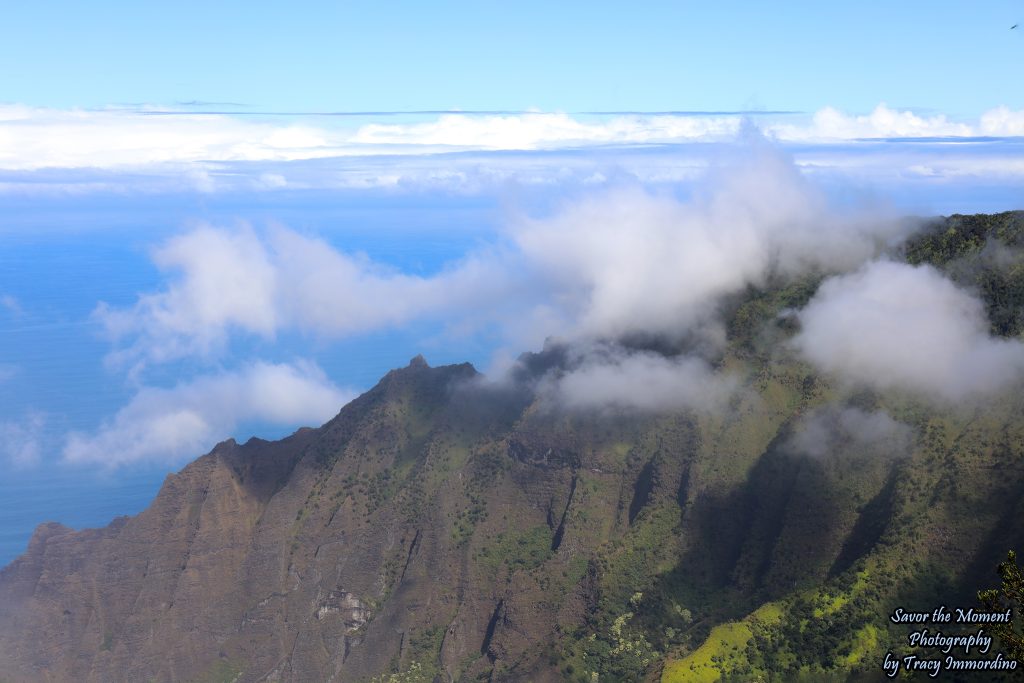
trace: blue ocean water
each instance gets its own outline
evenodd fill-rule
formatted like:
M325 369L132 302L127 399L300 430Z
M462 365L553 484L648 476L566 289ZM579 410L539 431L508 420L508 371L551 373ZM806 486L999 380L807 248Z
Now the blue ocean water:
M74 528L102 526L118 515L138 513L152 500L166 474L184 463L138 466L114 470L59 463L61 448L69 431L93 431L128 401L133 391L123 374L104 367L103 356L112 349L91 315L100 300L119 307L131 305L140 293L159 290L166 277L150 262L150 250L165 238L201 221L224 226L247 220L258 229L274 222L322 237L341 250L364 253L372 259L413 273L428 274L493 238L501 219L496 201L457 197L278 193L270 203L266 196L58 197L40 201L38 197L0 197L0 293L8 303L0 309L0 368L7 368L0 384L0 422L25 422L32 414L45 417L38 439L43 447L39 463L0 471L0 567L22 553L35 526L55 520ZM438 344L431 329L412 327L328 342L279 338L273 351L285 360L291 355L313 358L337 386L366 390L391 368L404 366L412 356L422 352L433 365L467 361L486 364L491 349L469 338L460 344ZM254 423L246 423L221 438L279 438L299 427Z

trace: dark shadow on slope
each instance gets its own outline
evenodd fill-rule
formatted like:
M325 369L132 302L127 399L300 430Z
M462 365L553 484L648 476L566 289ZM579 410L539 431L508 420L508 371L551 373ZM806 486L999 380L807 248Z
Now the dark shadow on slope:
M504 604L504 600L499 600L491 617L488 622L480 650L480 654L487 656L492 663L496 660L494 654L490 651L490 647L497 625L498 621L501 617Z
M655 459L651 458L644 466L641 470L635 483L633 489L633 493L628 512L628 521L631 526L637 516L644 506L649 502L652 491Z
M570 489L566 504L561 517L560 521L552 539L551 548L552 552L557 551L561 545L564 537L566 521L567 517L575 495L578 477L574 472L571 480Z
M651 595L667 603L673 600L715 623L744 616L765 602L783 597L802 586L818 585L840 566L847 567L872 549L888 522L886 501L892 498L892 485L873 496L866 519L862 514L859 529L850 512L855 507L848 488L843 487L833 462L788 451L789 430L784 427L752 468L743 484L725 492L702 489L697 481L692 499L681 507L681 535L691 543L674 569L661 577ZM689 489L689 474L684 474L683 481ZM844 476L856 467L848 464ZM687 501L681 490L679 500Z
M866 555L876 545L892 519L898 468L893 467L887 482L881 491L872 498L863 508L851 532L844 543L839 554L829 570L828 577L835 577L850 568L857 560Z
M1006 560L1007 552L1013 550L1024 554L1024 490L1019 485L1012 487L1015 492L1009 500L1003 501L1001 507L1004 511L998 521L961 577L957 598L966 606L975 606L977 599L977 591L998 586L1000 580L996 570L998 564Z

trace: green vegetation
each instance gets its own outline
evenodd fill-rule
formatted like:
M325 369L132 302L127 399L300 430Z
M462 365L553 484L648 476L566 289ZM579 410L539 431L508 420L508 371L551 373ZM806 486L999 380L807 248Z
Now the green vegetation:
M497 534L494 545L481 547L478 559L482 566L487 567L490 575L496 575L503 564L511 571L536 569L551 557L551 531L544 525L538 525L519 531L512 531Z
M585 641L583 658L591 672L599 674L600 680L627 681L636 681L657 658L659 654L647 640L643 632L629 625L635 615L631 611L617 616L607 628L599 633L592 633Z
M663 683L680 683L692 681L697 683L718 681L725 674L744 674L750 676L749 681L765 675L763 670L755 671L747 662L747 645L757 637L761 637L763 632L777 623L783 614L777 605L769 603L739 622L731 622L714 627L706 641L693 653L682 659L670 662L664 669L662 679Z
M1004 336L1017 336L1024 330L1024 261L1021 257L1021 251L1024 247L1024 211L1015 211L992 215L952 216L948 220L935 222L934 228L909 241L906 252L907 261L913 264L927 263L943 269L960 284L977 291L984 301L993 334Z
M1001 612L1010 608L1013 614L1017 615L1016 624L1020 623L1021 608L1024 607L1024 574L1017 564L1015 551L1009 551L1007 560L999 564L997 570L1002 580L1000 588L980 591L978 595L985 608L991 612ZM1007 655L1024 664L1024 632L1012 622L992 624L988 627L1000 640Z

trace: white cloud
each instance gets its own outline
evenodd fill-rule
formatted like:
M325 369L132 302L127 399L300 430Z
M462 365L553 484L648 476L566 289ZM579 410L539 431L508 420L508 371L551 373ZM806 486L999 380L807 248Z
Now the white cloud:
M812 411L802 417L788 445L797 451L816 457L823 457L849 451L850 447L874 454L905 455L912 446L914 434L911 427L895 420L883 410L868 412L855 407L826 406Z
M1017 340L990 337L982 303L959 288L933 268L884 261L869 263L855 273L829 278L799 315L802 329L793 342L809 361L849 382L885 389L904 389L951 402L999 390L1019 380L1024 372L1024 344Z
M472 311L495 304L515 288L499 255L483 252L466 257L431 277L409 275L375 262L362 255L352 255L336 250L321 240L304 236L285 229L273 231L270 239L280 273L281 288L279 292L282 315L289 324L304 330L336 336L340 336L400 325L415 319L449 313Z
M1005 106L1001 106L986 112L981 116L979 127L981 134L988 136L1024 136L1024 111L1014 111Z
M621 116L590 123L575 119L565 113L525 113L527 114L477 116L461 114L446 114L433 121L414 124L371 124L361 127L351 139L355 143L375 145L409 145L433 147L451 147L490 150L527 150L600 144L669 142L683 140L718 140L733 137L739 129L741 120L739 116Z
M570 371L546 376L540 387L541 394L549 407L567 408L571 410L629 410L653 412L687 409L711 412L722 409L729 398L737 389L738 382L735 377L715 372L706 362L696 357L684 356L673 358L650 352L629 351L620 347L602 346L572 351L577 356Z
M154 252L153 261L163 270L181 271L182 277L172 282L165 292L142 295L132 310L114 310L102 303L95 312L113 338L120 338L131 333L141 333L146 339L146 353L159 362L192 353L207 354L223 345L227 331L233 327L266 336L272 335L277 327L274 303L277 275L264 244L249 230L227 231L202 227L172 239Z
M148 387L140 389L129 403L94 433L89 434L77 432L70 434L63 449L64 461L74 463L88 463L113 466L142 461L180 462L204 452L228 435L242 420L257 420L280 425L320 424L334 415L354 395L333 386L316 365L304 362L292 364L271 364L259 362L235 372L200 377L168 389Z
M6 465L17 468L28 467L39 462L42 451L42 433L46 423L46 418L42 413L31 412L22 421L0 421L0 456L6 461Z
M638 190L617 192L580 202L551 219L526 222L513 235L526 260L537 267L551 287L547 300L567 312L571 327L550 333L613 337L636 331L677 336L713 314L719 299L752 284L762 284L771 273L792 274L814 267L830 269L852 267L876 253L881 246L906 234L908 226L869 209L851 208L844 212L831 211L823 194L803 177L785 156L763 143L755 142L748 157L718 170L703 193L687 204Z
M294 329L329 337L341 337L394 326L447 312L485 310L500 306L501 296L515 292L519 285L511 281L499 257L484 253L466 258L432 277L409 275L374 262L364 256L336 250L322 240L277 227L261 238L249 228L221 229L204 226L175 237L156 250L153 258L161 268L177 273L162 292L141 295L134 307L119 310L101 303L94 313L112 339L130 342L110 356L115 365L167 361L191 355L212 356L223 350L233 331L271 338L281 330Z
M869 138L969 137L978 135L978 125L951 121L944 115L920 116L909 110L894 110L882 102L868 115L850 115L831 107L826 107L815 113L810 124L780 124L769 129L780 140L848 140Z
M26 170L45 168L115 168L210 161L307 159L340 154L317 129L292 123L267 123L223 115L187 114L164 115L132 110L61 110L2 105L0 109L0 168Z
M282 162L340 157L376 157L393 154L428 154L456 150L544 150L611 145L730 141L743 126L741 115L691 115L651 114L588 116L541 112L493 115L451 113L420 122L351 124L348 120L318 118L313 126L300 117L257 118L217 114L116 109L92 110L64 110L0 104L0 169L27 171L51 168L150 170L187 177L198 167L207 174L214 165L241 162ZM1024 112L1001 107L986 112L974 121L953 121L943 114L923 115L881 104L868 115L851 115L827 106L810 117L762 116L758 120L765 133L778 140L804 142L896 137L953 137L1022 135ZM279 180L258 171L256 184L268 190L281 187Z

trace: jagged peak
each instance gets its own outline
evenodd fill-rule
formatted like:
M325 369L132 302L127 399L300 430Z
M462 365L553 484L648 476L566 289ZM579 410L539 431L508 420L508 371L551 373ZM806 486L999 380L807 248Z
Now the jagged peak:
M38 524L31 535L25 554L33 554L38 552L44 547L47 540L52 537L70 533L74 533L74 529L58 522L54 521L49 521Z
M42 539L54 535L72 532L75 530L57 521L47 521L37 525L32 535L33 539Z
M438 379L449 377L453 373L457 374L466 373L474 375L478 374L475 368L470 363L430 366L420 353L409 361L407 366L391 370L381 379L378 385L385 384L398 378L404 381L414 377L416 381L422 381L429 378Z

